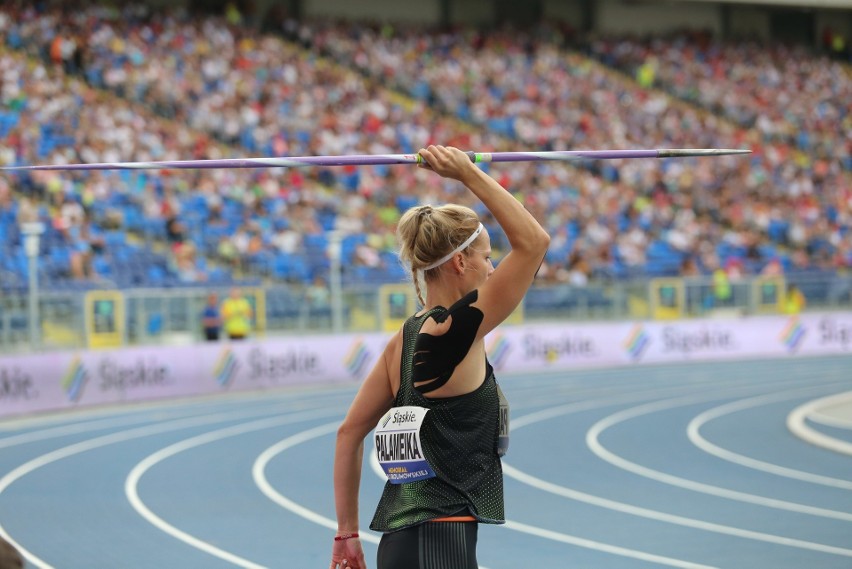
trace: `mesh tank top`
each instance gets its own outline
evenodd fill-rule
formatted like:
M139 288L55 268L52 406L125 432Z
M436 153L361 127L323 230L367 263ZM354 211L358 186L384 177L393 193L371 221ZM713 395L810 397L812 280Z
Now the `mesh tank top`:
M375 531L389 532L405 528L428 520L451 515L473 515L480 523L504 523L503 480L501 462L498 455L499 403L498 387L491 365L486 361L486 379L475 391L463 395L447 398L426 398L413 387L412 376L415 343L420 330L427 318L446 308L437 307L420 316L412 316L404 323L400 388L394 402L394 407L412 405L430 409L421 431L423 451L436 475L432 478L404 484L386 484L370 526Z

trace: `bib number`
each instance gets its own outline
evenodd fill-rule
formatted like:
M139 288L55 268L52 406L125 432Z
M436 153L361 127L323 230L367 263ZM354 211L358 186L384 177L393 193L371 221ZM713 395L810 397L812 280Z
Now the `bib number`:
M415 406L393 407L378 423L375 430L375 441L376 457L391 484L402 484L433 478L435 474L424 455L420 435L421 428L428 409Z

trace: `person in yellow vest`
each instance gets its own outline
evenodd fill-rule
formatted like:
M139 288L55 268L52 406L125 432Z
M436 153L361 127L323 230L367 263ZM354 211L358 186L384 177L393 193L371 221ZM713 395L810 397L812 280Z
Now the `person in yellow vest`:
M228 2L225 8L225 16L226 20L230 25L237 26L241 25L243 23L243 19L242 14L239 8L235 2Z
M725 305L731 301L732 295L732 289L728 273L723 269L719 268L714 271L712 276L713 282L713 291L716 306Z
M645 89L649 89L653 87L655 83L656 72L658 67L658 63L656 57L650 57L639 67L636 73L636 81Z
M248 301L242 294L239 288L233 288L230 292L230 296L222 303L221 314L225 332L230 339L237 340L244 339L251 331L253 311L251 305Z
M798 314L803 310L806 305L806 299L802 291L794 284L790 284L787 289L784 300L784 312L787 314Z
M832 55L835 59L839 60L843 59L846 51L846 42L844 37L841 33L837 32L833 35L831 43Z

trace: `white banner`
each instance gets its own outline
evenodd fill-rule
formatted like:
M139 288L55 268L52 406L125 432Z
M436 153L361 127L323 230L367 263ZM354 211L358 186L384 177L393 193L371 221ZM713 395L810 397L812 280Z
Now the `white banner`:
M825 355L852 353L852 313L825 313L786 317L777 316L690 320L666 322L654 321L607 323L570 323L500 328L488 337L486 347L490 360L497 370L508 372L570 369L579 367L731 359Z
M224 392L258 390L295 385L313 385L362 381L381 354L388 337L386 333L283 337L274 339L211 343L188 346L147 347L0 357L0 417L50 410ZM661 322L577 323L572 322L500 327L485 340L488 356L498 373L530 372L600 366L773 357L793 357L852 353L852 313L812 313L789 317L777 316Z
M90 405L109 404L221 392L258 390L290 385L360 382L375 363L387 339L384 334L304 337L186 346L135 348L38 354L0 358L0 417L38 411L64 409Z

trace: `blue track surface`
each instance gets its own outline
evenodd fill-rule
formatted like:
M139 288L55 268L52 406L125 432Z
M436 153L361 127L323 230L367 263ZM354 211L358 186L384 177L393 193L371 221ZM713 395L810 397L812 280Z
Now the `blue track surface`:
M790 411L814 399L852 390L852 357L635 367L499 378L512 406L512 441L505 465L508 524L480 529L479 564L488 569L534 568L550 565L603 568L688 567L849 569L852 565L852 456L815 446L794 435L785 424ZM73 569L199 568L326 568L328 564L334 515L331 477L334 433L355 390L334 387L164 403L0 422L0 529L28 554L28 566ZM363 470L361 526L366 527L382 486L369 459ZM809 427L848 446L852 433L841 421L828 425L808 420ZM375 545L370 535L365 540L368 560L375 560Z

